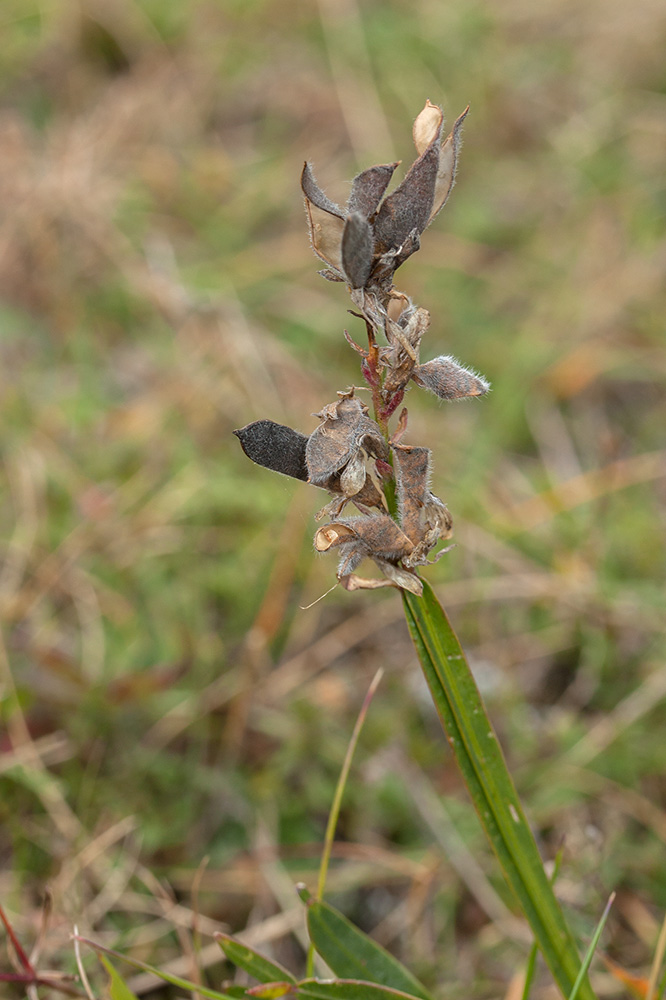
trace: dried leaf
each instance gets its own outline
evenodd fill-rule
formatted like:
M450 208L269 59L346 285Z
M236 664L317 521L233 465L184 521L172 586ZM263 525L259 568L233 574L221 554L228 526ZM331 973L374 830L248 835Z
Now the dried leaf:
M431 143L434 139L443 123L443 114L441 108L431 103L428 98L423 109L417 117L414 123L413 130L413 138L418 154L421 155Z
M374 166L363 171L354 178L347 206L348 214L358 212L367 219L375 212L399 162L397 161L393 163Z
M364 216L357 212L350 215L345 225L342 237L341 250L341 261L344 272L352 288L361 288L365 286L372 270L374 240L371 226Z
M244 452L255 463L272 470L306 482L308 474L306 462L306 448L308 439L305 435L286 426L267 419L261 419L233 432L239 439Z
M447 201L455 182L457 164L461 142L462 125L469 111L469 107L460 115L454 124L452 131L442 145L440 154L438 170L432 207L428 223L435 217Z
M431 391L443 399L454 399L484 395L490 388L489 384L482 376L463 366L451 356L441 356L415 368L412 377L416 383Z

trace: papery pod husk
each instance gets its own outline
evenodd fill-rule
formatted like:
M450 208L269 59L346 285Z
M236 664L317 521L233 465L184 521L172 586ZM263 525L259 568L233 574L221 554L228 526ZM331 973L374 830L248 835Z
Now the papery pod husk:
M301 178L301 185L305 198L306 213L308 220L310 236L313 249L318 256L333 268L333 273L341 274L342 268L341 248L345 222L345 213L321 191L315 180L309 164L305 163Z
M370 475L366 474L365 482L361 490L351 498L352 502L363 511L363 507L385 509L384 497L377 487L374 481ZM383 461L380 458L379 462Z
M395 588L396 584L386 578L367 578L361 577L354 573L347 573L338 577L339 582L345 590L351 592L361 590L372 590L390 587Z
M359 539L365 546L369 555L373 558L377 557L390 561L397 561L410 552L413 547L413 543L394 520L388 514L374 513L367 516L353 519L353 527Z
M412 377L415 366L414 360L406 355L404 351L400 352L391 349L387 359L379 357L385 371L383 385L384 395L390 397L405 389ZM393 360L397 352L400 360Z
M455 182L457 163L461 142L462 125L469 111L469 105L455 122L452 131L442 143L433 200L433 204L428 223L432 221L447 201ZM443 114L440 108L428 100L424 108L415 121L413 129L413 136L417 152L422 153L432 141L443 123Z
M315 532L314 541L314 546L317 552L326 552L341 545L357 539L357 535L354 529L346 523L338 521L324 526Z
M333 275L339 275L340 280L344 280L342 273L342 261L341 248L344 229L344 222L329 214L323 212L311 203L306 201L306 211L308 219L311 243L314 251L332 270ZM327 270L323 275L330 280L336 280L335 276L331 279Z
M469 105L455 122L453 129L442 145L432 207L428 222L428 226L446 203L454 185L457 171L457 164L461 145L462 125L469 112Z
M349 573L338 578L344 588L349 591L366 590L371 590L389 587L408 590L417 596L421 596L423 592L423 585L420 579L413 573L387 562L375 559L375 563L387 576L383 579L361 577L353 573Z
M396 587L409 591L417 596L421 596L423 592L423 585L419 577L408 569L396 565L387 561L375 559L376 564L386 576Z

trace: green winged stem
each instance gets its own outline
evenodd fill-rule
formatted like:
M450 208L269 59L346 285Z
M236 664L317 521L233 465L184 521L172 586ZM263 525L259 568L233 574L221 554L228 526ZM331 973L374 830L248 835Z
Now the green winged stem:
M428 584L424 582L423 596L419 598L407 592L402 592L407 623L447 738L483 826L508 882L531 928L537 943L563 996L569 997L582 967L577 947L547 876L535 841L523 811L500 747L461 646L443 609ZM578 988L579 1000L594 1000L594 993L586 976Z

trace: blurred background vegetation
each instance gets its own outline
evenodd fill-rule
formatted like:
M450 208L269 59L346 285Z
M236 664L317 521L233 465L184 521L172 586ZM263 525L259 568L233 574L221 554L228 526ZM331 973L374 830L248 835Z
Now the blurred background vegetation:
M654 0L502 0L496 4L462 0L5 0L0 11L4 54L0 67L0 610L3 638L0 650L0 899L28 945L34 939L47 886L53 911L42 945L43 966L70 967L70 927L191 976L191 927L212 985L225 974L211 930L250 928L248 940L298 968L302 917L292 883L313 878L328 808L356 712L379 664L387 671L366 724L345 802L329 887L332 899L446 997L497 996L509 989L528 949L444 744L405 630L399 594L335 592L303 612L334 580L335 561L312 554L313 519L324 495L250 465L230 431L264 415L310 432L315 411L360 376L342 328L363 339L343 287L322 282L309 247L298 181L305 157L330 195L343 202L353 173L373 163L413 158L410 125L427 98L442 104L450 122L470 102L459 180L451 200L398 276L398 285L433 314L423 359L450 353L490 378L494 392L481 402L444 405L423 393L410 394L410 440L434 449L434 488L453 509L457 548L427 572L467 648L547 859L565 843L559 891L581 939L589 934L611 889L620 890L606 937L609 956L639 972L649 963L666 903L665 403L666 9ZM620 992L601 967L596 982L602 993Z

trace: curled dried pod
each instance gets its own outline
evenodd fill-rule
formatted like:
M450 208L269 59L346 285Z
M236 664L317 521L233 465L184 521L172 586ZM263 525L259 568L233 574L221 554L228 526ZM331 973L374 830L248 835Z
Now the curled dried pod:
M367 414L367 406L355 397L352 392L340 394L341 398L323 408L319 414L321 423L309 437L306 448L306 461L310 483L327 488L339 483L339 490L351 498L362 489L365 483L364 454L377 458L388 459L389 450L380 428Z

